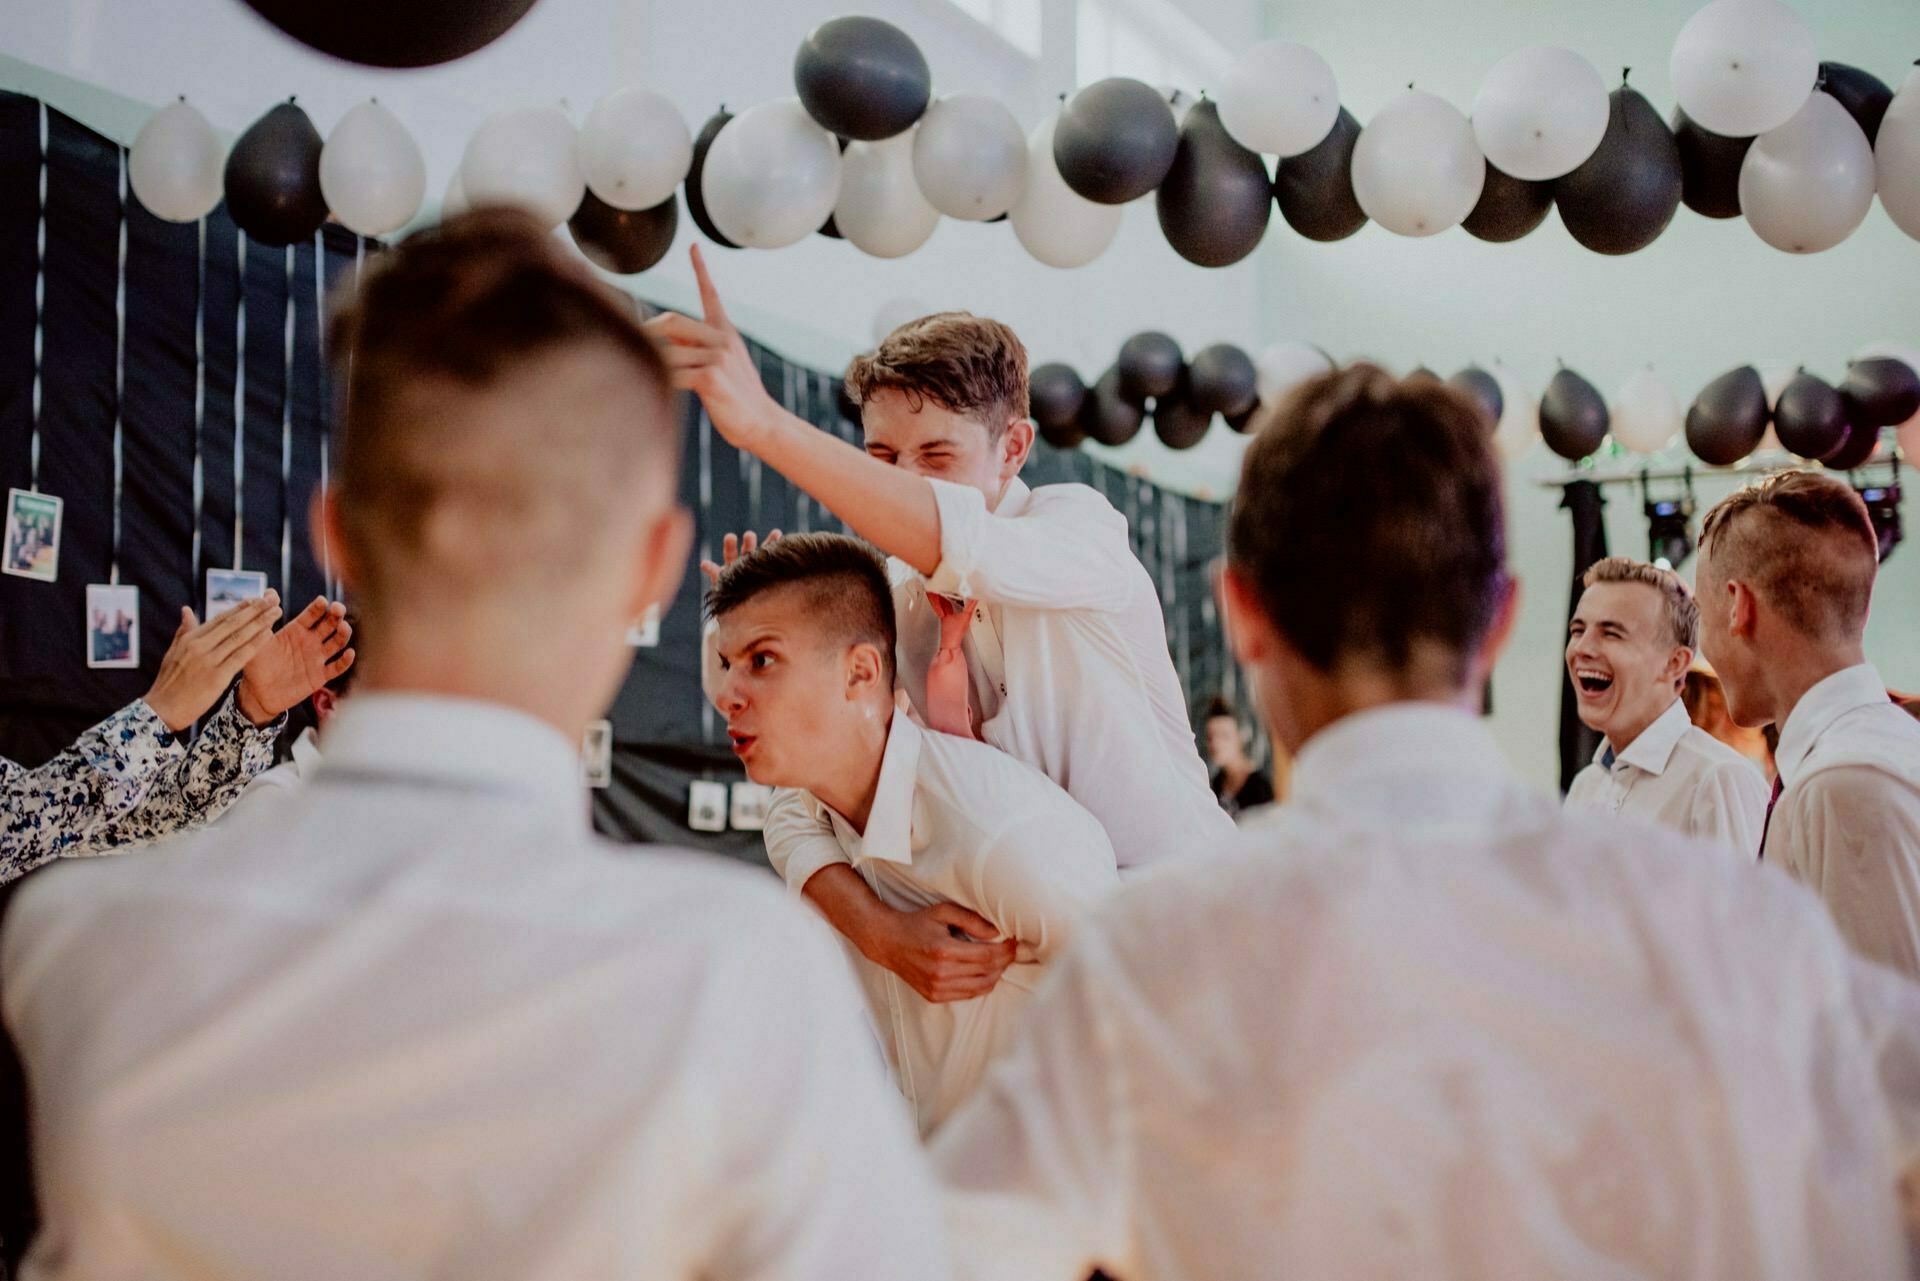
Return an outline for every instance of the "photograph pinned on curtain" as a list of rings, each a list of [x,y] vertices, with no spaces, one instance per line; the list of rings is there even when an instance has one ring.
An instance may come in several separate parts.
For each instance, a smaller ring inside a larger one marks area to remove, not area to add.
[[[688,827],[694,831],[717,832],[727,830],[729,796],[727,784],[708,780],[695,780],[689,786]]]
[[[86,589],[86,627],[87,667],[99,669],[132,669],[140,666],[138,587],[107,584],[89,584]]]
[[[626,642],[630,647],[645,648],[659,647],[660,639],[660,628],[661,616],[660,607],[656,604],[649,607],[641,618],[630,625],[626,637]]]
[[[613,732],[611,722],[606,719],[589,723],[584,735],[581,755],[584,779],[588,787],[597,789],[608,788],[612,782],[611,759]]]
[[[206,592],[204,621],[212,621],[242,604],[265,595],[267,588],[267,578],[265,572],[253,571],[209,569],[206,573]]]
[[[4,531],[4,556],[0,560],[0,571],[10,575],[51,582],[57,579],[63,506],[63,499],[33,491],[9,489]]]
[[[730,824],[733,829],[744,831],[764,830],[766,814],[771,802],[773,789],[769,786],[749,781],[731,783],[730,792]]]

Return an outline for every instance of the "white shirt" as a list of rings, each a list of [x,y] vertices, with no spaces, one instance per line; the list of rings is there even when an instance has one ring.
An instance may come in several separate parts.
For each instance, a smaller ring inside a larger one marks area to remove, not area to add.
[[[851,980],[831,934],[756,872],[680,851],[623,849],[591,833],[575,745],[544,724],[496,705],[360,692],[328,727],[326,763],[294,800],[141,857],[61,866],[24,886],[7,919],[0,987],[33,1093],[36,1173],[44,1221],[24,1278],[469,1278],[819,1279],[943,1276],[939,1213],[909,1125],[892,1101]]]
[[[1604,739],[1592,763],[1576,775],[1565,799],[1569,810],[1611,813],[1646,820],[1707,841],[1749,862],[1758,856],[1770,787],[1764,775],[1750,760],[1691,723],[1683,702],[1677,699],[1618,755]]]
[[[855,955],[873,1013],[901,1090],[912,1106],[922,1133],[931,1133],[976,1087],[991,1060],[1005,1050],[1048,963],[1068,940],[1076,923],[1119,885],[1112,849],[1099,823],[1036,770],[984,744],[919,728],[905,714],[895,712],[864,837],[836,812],[802,793],[814,812],[829,822],[842,852],[887,906],[909,912],[947,901],[976,912],[1019,943],[1016,960],[988,994],[964,1002],[929,1003],[894,973]]]
[[[1264,1281],[1271,1277],[1784,1280],[1899,1277],[1904,1260],[1893,1182],[1900,1147],[1920,1136],[1920,991],[1850,955],[1812,898],[1782,878],[1709,855],[1684,838],[1648,825],[1573,815],[1513,780],[1491,735],[1463,711],[1403,703],[1349,717],[1312,737],[1297,760],[1289,803],[1248,823],[1227,855],[1153,872],[1109,901],[1056,964],[1015,1046],[934,1142],[963,1277],[1079,1281],[1094,1261],[1126,1281]],[[1904,1083],[1898,1111],[1883,1080]]]
[[[939,622],[926,598],[929,591],[978,601],[964,650],[984,741],[1037,768],[1062,787],[1104,826],[1122,868],[1140,867],[1210,849],[1234,830],[1211,791],[1170,654],[1159,596],[1148,573],[1131,551],[1125,518],[1099,492],[1080,484],[1054,484],[1031,489],[1015,478],[994,513],[972,487],[930,480],[940,514],[942,562],[929,580],[893,560],[899,683],[925,717],[925,676],[939,643]],[[796,796],[775,795],[764,832],[770,860],[797,892],[820,868],[844,858],[823,827],[809,821]]]
[[[1824,899],[1841,933],[1864,955],[1920,979],[1920,723],[1889,700],[1884,683],[1871,663],[1836,672],[1806,691],[1783,725],[1775,758],[1784,787],[1767,831],[1765,859],[1814,889]]]

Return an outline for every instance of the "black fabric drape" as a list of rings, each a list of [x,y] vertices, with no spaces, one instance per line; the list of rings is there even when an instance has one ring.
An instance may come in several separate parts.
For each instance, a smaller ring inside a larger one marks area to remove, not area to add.
[[[1604,518],[1605,499],[1597,483],[1580,479],[1566,485],[1561,507],[1570,512],[1573,530],[1573,569],[1568,611],[1569,622],[1584,589],[1582,579],[1589,567],[1609,554]],[[1602,735],[1586,727],[1579,718],[1577,696],[1571,678],[1563,669],[1560,729],[1560,784],[1563,794],[1570,786],[1574,776],[1592,760]]]

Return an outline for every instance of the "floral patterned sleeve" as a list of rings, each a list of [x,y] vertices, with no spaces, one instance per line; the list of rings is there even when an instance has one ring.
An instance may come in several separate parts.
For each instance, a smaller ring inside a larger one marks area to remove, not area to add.
[[[273,742],[282,721],[256,728],[242,716],[230,694],[190,749],[140,700],[85,732],[74,745],[33,770],[0,759],[0,885],[58,857],[106,853],[136,841],[148,840],[210,821],[231,804],[248,780],[271,764]]]

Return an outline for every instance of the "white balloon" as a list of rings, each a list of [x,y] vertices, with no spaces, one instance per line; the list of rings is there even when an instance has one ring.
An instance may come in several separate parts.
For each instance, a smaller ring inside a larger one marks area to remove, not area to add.
[[[891,299],[879,308],[874,317],[871,330],[873,343],[876,348],[895,330],[903,325],[933,313],[933,308],[921,300],[908,297]]]
[[[1619,391],[1609,411],[1611,434],[1624,449],[1641,454],[1657,453],[1671,445],[1684,429],[1684,411],[1673,393],[1649,366],[1636,372]]]
[[[362,236],[378,237],[393,232],[412,220],[422,206],[426,188],[426,164],[419,146],[394,114],[374,100],[353,107],[342,117],[323,145],[319,166],[319,183],[328,208],[344,226]]]
[[[1756,138],[1741,166],[1738,191],[1742,213],[1758,235],[1775,248],[1794,253],[1814,253],[1835,247],[1861,225],[1872,205],[1875,173],[1873,153],[1858,123],[1837,100],[1823,92],[1815,92],[1789,122]]]
[[[1581,56],[1563,48],[1537,47],[1518,51],[1501,60],[1488,73],[1473,104],[1471,123],[1475,137],[1488,162],[1507,175],[1529,181],[1551,180],[1567,174],[1591,157],[1605,135],[1610,109],[1607,86],[1592,65]]]
[[[139,202],[157,217],[170,222],[194,222],[210,213],[223,197],[224,151],[208,120],[183,98],[157,111],[140,130],[129,152],[128,180]]]
[[[1396,234],[1414,237],[1433,235],[1460,224],[1478,202],[1485,180],[1485,162],[1468,121],[1451,104],[1425,91],[1408,90],[1375,115],[1362,130],[1352,157],[1352,186],[1358,203],[1369,217]]]
[[[1053,137],[1058,118],[1056,113],[1037,125],[1028,139],[1027,180],[1021,196],[1009,210],[1009,219],[1017,239],[1034,259],[1057,268],[1076,268],[1096,260],[1112,243],[1120,227],[1124,206],[1099,204],[1085,199],[1066,185],[1053,159]]]
[[[1752,137],[1785,124],[1804,104],[1817,82],[1819,62],[1815,35],[1793,10],[1779,0],[1713,0],[1690,18],[1676,38],[1670,60],[1670,77],[1679,106],[1704,129],[1731,137]]]
[[[1503,412],[1495,432],[1494,441],[1497,452],[1508,461],[1517,460],[1527,453],[1539,436],[1538,401],[1528,387],[1500,361],[1496,360],[1489,370],[1500,386],[1503,400]]]
[[[911,130],[880,142],[853,141],[841,158],[842,170],[839,195],[832,212],[835,222],[845,240],[874,257],[895,258],[913,252],[926,242],[939,223],[940,212],[927,201],[915,179],[913,159],[915,140]]]
[[[754,106],[728,122],[716,137],[708,153],[702,175],[702,191],[711,219],[724,236],[741,246],[769,249],[789,246],[815,233],[834,211],[842,180],[842,159],[835,136],[813,120],[797,98],[787,98]]]
[[[651,209],[671,197],[690,171],[693,141],[684,117],[671,101],[654,91],[629,87],[602,98],[591,111],[580,131],[580,160],[585,184],[599,199],[619,210]]]
[[[1338,87],[1332,69],[1320,55],[1304,45],[1284,40],[1269,40],[1252,45],[1235,60],[1218,98],[1219,122],[1236,141],[1250,150],[1284,157],[1300,154],[1323,142],[1335,124],[1340,108]]]
[[[473,206],[503,204],[523,208],[549,228],[556,228],[575,213],[586,193],[579,161],[577,129],[558,106],[503,111],[486,119],[468,142],[460,166],[462,187]]]
[[[444,221],[467,211],[471,208],[471,203],[466,193],[460,172],[457,167],[450,179],[440,208],[440,219]]]
[[[1875,143],[1876,180],[1882,206],[1897,227],[1911,237],[1920,240],[1920,66],[1916,66],[1907,76],[1884,116]]]
[[[1255,360],[1258,399],[1262,405],[1272,406],[1309,378],[1331,371],[1335,367],[1325,352],[1307,343],[1293,340],[1281,340],[1268,345]]]
[[[998,100],[983,94],[963,93],[943,97],[927,108],[915,131],[912,155],[914,177],[927,200],[941,215],[984,222],[1007,212],[1023,191],[1027,176],[1026,137],[1012,113]]]

